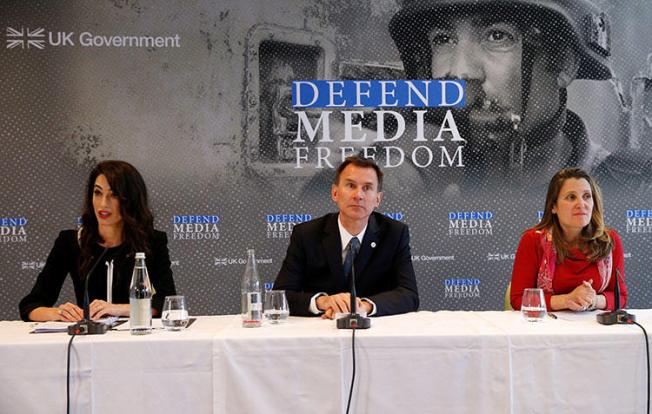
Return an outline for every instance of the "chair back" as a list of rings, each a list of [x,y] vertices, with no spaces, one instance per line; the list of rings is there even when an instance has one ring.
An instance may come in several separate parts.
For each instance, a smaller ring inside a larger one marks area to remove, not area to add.
[[[504,297],[504,310],[513,310],[511,303],[510,296],[511,298],[511,282],[507,285]]]

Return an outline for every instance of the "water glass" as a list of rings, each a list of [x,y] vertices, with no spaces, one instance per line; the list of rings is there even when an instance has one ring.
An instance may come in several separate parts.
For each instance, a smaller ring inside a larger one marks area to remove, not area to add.
[[[181,295],[176,295],[174,296],[167,296],[166,295],[162,313],[162,323],[165,329],[169,331],[178,331],[184,329],[188,323],[189,317],[186,307],[185,297]]]
[[[284,290],[271,290],[265,292],[264,311],[265,317],[270,324],[276,324],[286,322],[289,316],[289,307]]]
[[[527,288],[529,289],[524,289],[523,294],[521,308],[521,313],[524,319],[529,322],[534,322],[543,321],[547,313],[546,310],[546,304],[543,290],[539,288]]]

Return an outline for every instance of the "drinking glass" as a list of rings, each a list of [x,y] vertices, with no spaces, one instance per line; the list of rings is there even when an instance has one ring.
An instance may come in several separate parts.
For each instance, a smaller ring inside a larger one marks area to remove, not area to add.
[[[521,308],[521,313],[524,319],[529,322],[536,322],[543,321],[547,313],[546,310],[546,305],[543,290],[539,288],[527,288],[529,289],[524,289],[523,294]]]
[[[269,321],[270,324],[276,324],[285,322],[288,320],[289,312],[289,307],[284,290],[271,290],[265,292],[264,311],[265,318]]]
[[[185,297],[181,295],[176,295],[174,296],[166,296],[165,299],[162,314],[162,323],[166,330],[171,331],[178,331],[184,329],[188,323],[189,319],[188,313],[186,307]]]

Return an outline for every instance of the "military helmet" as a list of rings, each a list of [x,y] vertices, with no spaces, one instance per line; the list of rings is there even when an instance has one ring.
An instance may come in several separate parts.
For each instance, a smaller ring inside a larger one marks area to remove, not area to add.
[[[441,13],[456,14],[479,10],[490,12],[498,10],[520,16],[524,16],[543,25],[557,25],[553,32],[558,36],[567,35],[571,39],[564,39],[573,45],[580,59],[577,78],[582,79],[605,80],[613,77],[610,61],[610,28],[607,16],[588,0],[403,0],[401,9],[392,17],[389,26],[389,31],[399,50],[407,76],[414,79],[430,78],[430,45],[423,41],[434,19],[441,18]]]

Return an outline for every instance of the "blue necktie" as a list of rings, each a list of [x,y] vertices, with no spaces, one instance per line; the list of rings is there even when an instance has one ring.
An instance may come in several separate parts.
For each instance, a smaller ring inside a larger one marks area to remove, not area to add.
[[[344,262],[344,276],[346,281],[350,281],[350,275],[355,258],[358,252],[360,243],[357,237],[353,237],[347,246],[347,253]]]

